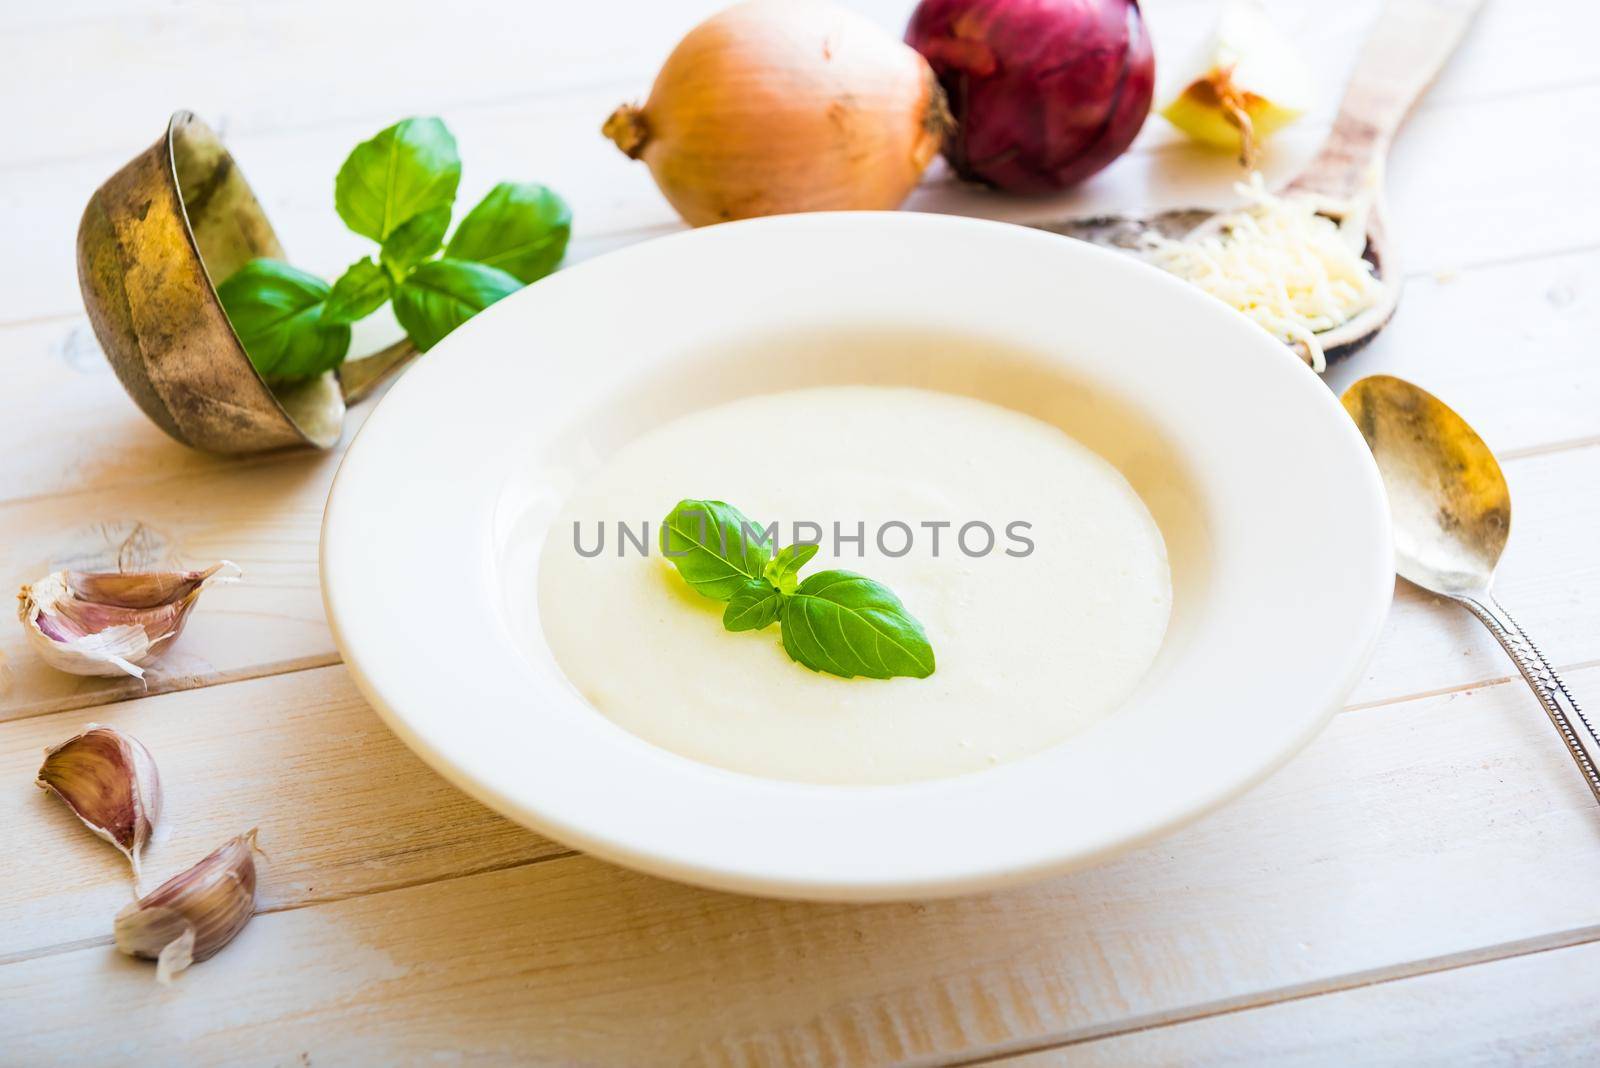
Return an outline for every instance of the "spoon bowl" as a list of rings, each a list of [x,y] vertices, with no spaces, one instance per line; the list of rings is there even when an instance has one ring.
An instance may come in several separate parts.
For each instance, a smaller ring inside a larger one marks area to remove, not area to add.
[[[1449,595],[1487,592],[1509,535],[1511,512],[1509,490],[1494,454],[1464,419],[1433,395],[1399,378],[1381,375],[1361,379],[1344,392],[1343,402],[1372,450],[1389,493],[1394,527],[1397,570],[1402,577],[1425,589]]]

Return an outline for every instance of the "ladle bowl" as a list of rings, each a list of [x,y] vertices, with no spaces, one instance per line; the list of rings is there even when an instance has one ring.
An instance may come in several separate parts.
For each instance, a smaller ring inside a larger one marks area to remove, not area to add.
[[[253,191],[217,135],[190,112],[174,113],[163,136],[99,187],[84,211],[77,238],[79,280],[87,312],[102,348],[120,381],[145,413],[170,436],[184,444],[214,453],[241,454],[295,446],[331,447],[340,439],[344,410],[416,354],[407,341],[314,379],[274,390],[258,374],[222,308],[215,286],[254,257],[285,259],[285,252]]]

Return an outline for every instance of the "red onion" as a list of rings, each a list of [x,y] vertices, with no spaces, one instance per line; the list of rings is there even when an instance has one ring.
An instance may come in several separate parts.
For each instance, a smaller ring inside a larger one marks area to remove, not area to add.
[[[911,18],[905,40],[927,58],[948,96],[957,127],[945,140],[944,154],[959,175],[1014,192],[1042,192],[1063,189],[1099,171],[1128,147],[1148,115],[1154,86],[1154,59],[1137,0],[922,0]]]

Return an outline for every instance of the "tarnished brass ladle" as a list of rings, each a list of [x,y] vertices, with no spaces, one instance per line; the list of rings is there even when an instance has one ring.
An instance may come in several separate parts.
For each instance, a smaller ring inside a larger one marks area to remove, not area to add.
[[[344,410],[417,354],[407,341],[304,383],[271,389],[255,370],[225,315],[214,286],[254,257],[284,258],[284,251],[253,192],[217,136],[191,113],[177,112],[163,137],[96,189],[85,211],[78,235],[79,278],[86,309],[101,346],[124,387],[153,421],[177,441],[215,453],[247,453],[292,446],[331,447],[339,440]]]
[[[1341,398],[1371,449],[1383,479],[1391,506],[1397,568],[1401,577],[1430,592],[1453,599],[1471,611],[1498,640],[1542,703],[1596,798],[1600,802],[1600,738],[1544,656],[1491,593],[1493,574],[1510,532],[1510,496],[1500,468],[1490,449],[1458,414],[1429,393],[1399,378],[1381,375],[1358,379]]]

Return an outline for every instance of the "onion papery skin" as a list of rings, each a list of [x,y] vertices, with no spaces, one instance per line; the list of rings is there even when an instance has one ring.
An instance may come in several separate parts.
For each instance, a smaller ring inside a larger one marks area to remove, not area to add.
[[[939,149],[950,121],[937,80],[920,55],[877,25],[852,12],[815,0],[752,0],[715,15],[689,33],[666,60],[643,107],[619,107],[603,130],[628,155],[646,161],[660,190],[688,223],[698,225],[781,213],[832,210],[889,210],[903,202]]]
[[[1096,173],[1127,150],[1149,114],[1155,83],[1154,56],[1137,0],[924,0],[913,13],[905,40],[928,59],[946,93],[956,125],[943,146],[946,159],[960,176],[1016,193],[1045,193],[1068,188]]]

